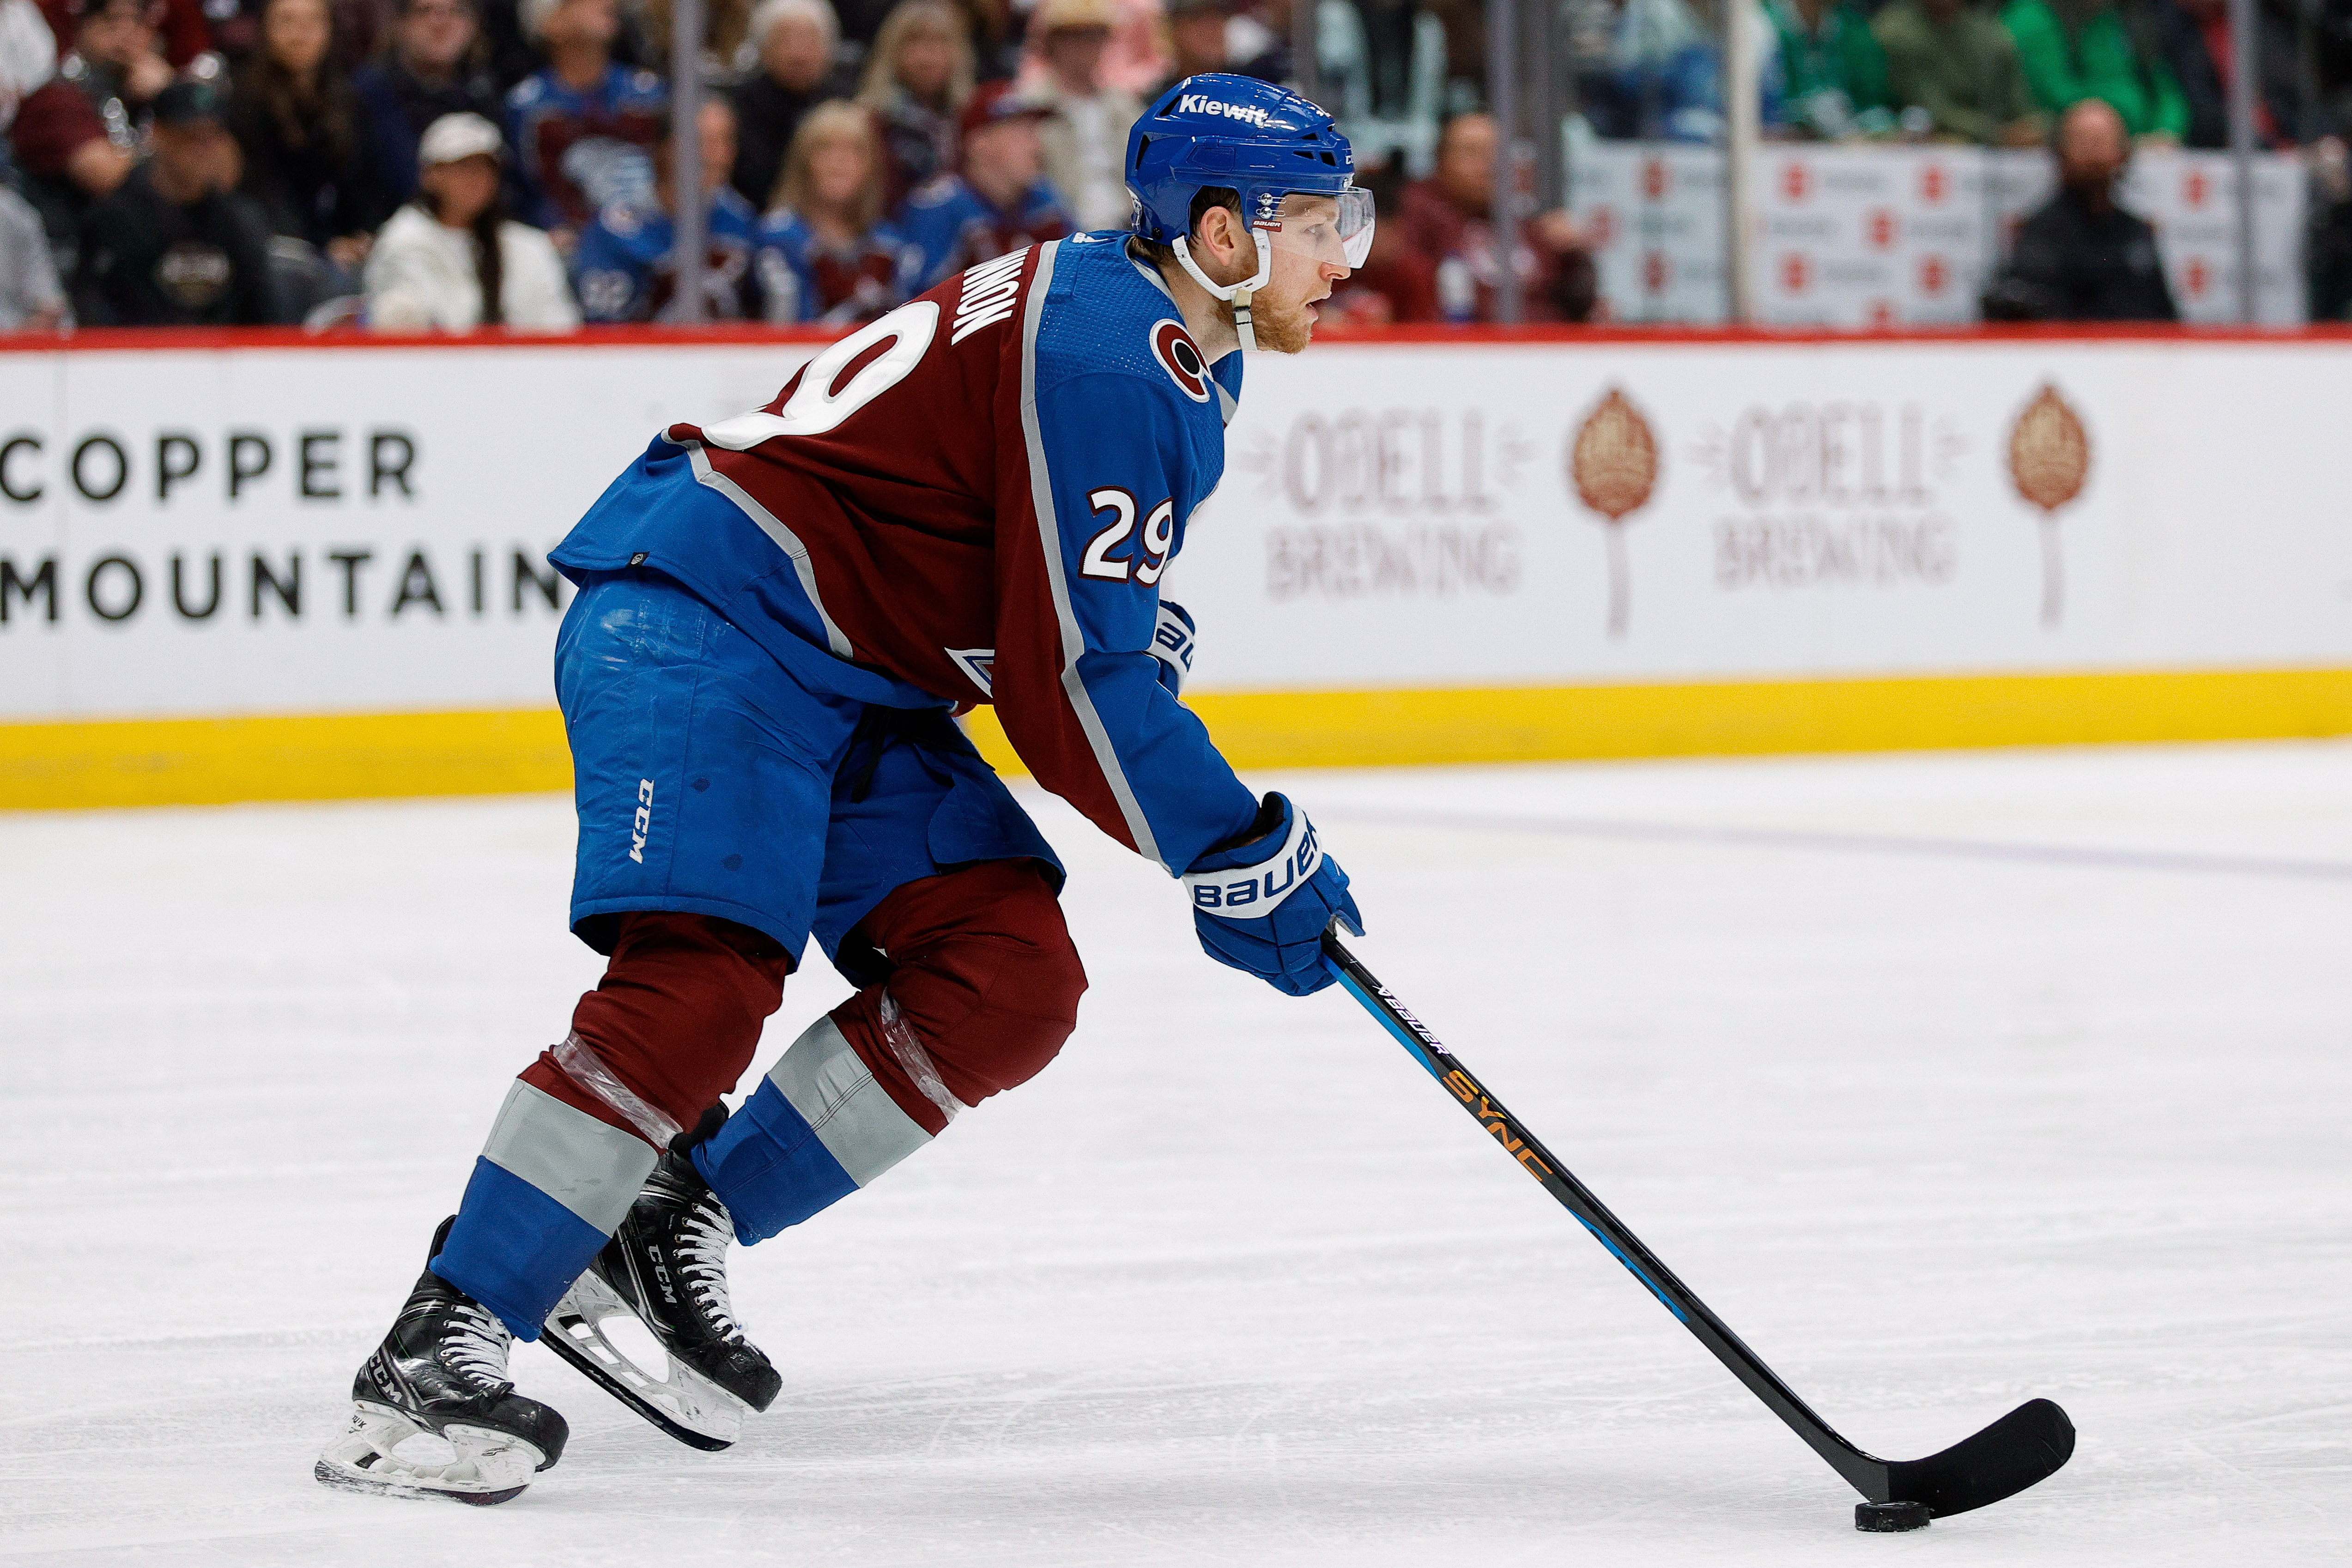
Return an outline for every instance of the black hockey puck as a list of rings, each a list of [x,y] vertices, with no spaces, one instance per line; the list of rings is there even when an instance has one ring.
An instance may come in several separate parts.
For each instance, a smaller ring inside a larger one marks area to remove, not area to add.
[[[1855,1507],[1855,1527],[1860,1531],[1886,1533],[1908,1531],[1927,1527],[1931,1521],[1931,1509],[1919,1501],[1898,1501],[1885,1502],[1861,1502]]]

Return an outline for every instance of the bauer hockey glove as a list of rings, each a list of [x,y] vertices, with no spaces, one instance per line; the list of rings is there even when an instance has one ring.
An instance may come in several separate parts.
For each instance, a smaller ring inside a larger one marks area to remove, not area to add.
[[[1160,662],[1158,681],[1171,695],[1179,695],[1193,660],[1196,628],[1192,616],[1180,605],[1162,600],[1158,606],[1157,621],[1150,652]]]
[[[1197,932],[1205,952],[1222,963],[1254,975],[1290,996],[1307,996],[1331,983],[1333,977],[1323,962],[1319,939],[1335,916],[1351,935],[1362,935],[1361,921],[1345,873],[1323,852],[1308,819],[1278,792],[1264,799],[1255,837],[1241,844],[1204,854],[1181,878],[1191,898]]]

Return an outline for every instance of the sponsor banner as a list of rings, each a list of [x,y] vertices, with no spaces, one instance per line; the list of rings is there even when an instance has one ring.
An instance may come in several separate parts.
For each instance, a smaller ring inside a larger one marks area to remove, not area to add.
[[[1199,616],[1192,689],[1390,688],[1826,675],[2352,664],[2352,531],[2336,526],[2334,410],[2352,344],[2046,340],[1904,342],[1322,347],[1300,358],[1253,362],[1221,493],[1192,526],[1165,590]]]
[[[1674,144],[1595,143],[1573,147],[1570,161],[1570,206],[1592,249],[1600,297],[1619,321],[1721,324],[1727,317],[1724,159],[1711,149]]]
[[[740,413],[769,400],[812,349],[791,345],[532,347],[0,352],[0,717],[499,707],[548,703],[552,632],[569,591],[543,557],[627,461],[667,422]]]
[[[2336,409],[2352,343],[2051,339],[1943,342],[1347,341],[1252,361],[1221,490],[1193,520],[1165,587],[1201,623],[1190,694],[1597,687],[1648,684],[2352,666],[2352,532],[2336,526]],[[708,421],[764,402],[810,350],[793,344],[0,353],[0,725],[121,717],[537,708],[551,702],[550,653],[565,591],[542,555],[654,433],[673,420]]]
[[[1769,146],[1759,155],[1758,236],[1750,256],[1759,319],[1772,325],[1858,328],[1964,323],[1977,319],[1979,298],[2005,256],[2018,223],[2051,198],[2055,172],[2046,152],[1972,149]],[[1570,205],[1594,244],[1601,293],[1618,320],[1719,323],[1726,312],[1722,154],[1711,149],[1594,141],[1573,150]],[[2235,171],[2227,153],[2170,152],[2138,153],[2119,193],[2122,204],[2153,224],[2169,285],[2185,320],[2218,324],[2236,319]],[[2307,318],[2302,267],[2306,181],[2300,159],[2288,152],[2255,158],[2256,308],[2260,322],[2294,325]]]

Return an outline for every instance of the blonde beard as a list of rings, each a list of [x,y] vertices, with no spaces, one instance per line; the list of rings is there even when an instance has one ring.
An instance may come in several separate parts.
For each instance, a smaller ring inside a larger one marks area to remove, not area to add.
[[[1258,350],[1293,355],[1302,352],[1310,344],[1315,325],[1303,304],[1286,311],[1276,310],[1263,294],[1253,299],[1252,318],[1255,346]],[[1227,327],[1237,329],[1236,314],[1233,303],[1220,300],[1216,306]]]
[[[1286,310],[1277,310],[1263,292],[1253,298],[1253,327],[1255,344],[1258,350],[1293,355],[1302,352],[1311,342],[1314,324],[1303,303]],[[1247,250],[1238,261],[1244,279],[1255,276],[1258,268],[1259,257],[1255,235],[1249,235]],[[1234,308],[1230,301],[1220,301],[1220,308],[1228,327],[1236,327]]]

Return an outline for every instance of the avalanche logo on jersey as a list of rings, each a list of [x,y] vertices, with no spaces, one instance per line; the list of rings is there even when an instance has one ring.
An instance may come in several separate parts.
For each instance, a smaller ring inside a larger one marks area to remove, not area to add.
[[[1149,337],[1152,354],[1189,398],[1197,402],[1206,403],[1210,397],[1207,366],[1200,351],[1180,321],[1163,319],[1151,325]]]
[[[992,676],[997,650],[991,648],[955,649],[942,649],[949,657],[983,695],[992,698]]]

